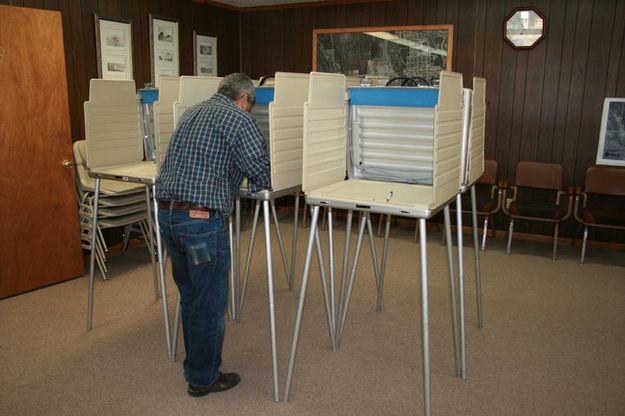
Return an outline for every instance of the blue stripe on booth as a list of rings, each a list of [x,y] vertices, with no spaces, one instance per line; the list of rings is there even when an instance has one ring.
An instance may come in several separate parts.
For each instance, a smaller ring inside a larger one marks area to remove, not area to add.
[[[383,87],[350,87],[348,91],[351,103],[353,105],[386,106],[411,107],[435,107],[438,102],[438,88],[417,88]]]

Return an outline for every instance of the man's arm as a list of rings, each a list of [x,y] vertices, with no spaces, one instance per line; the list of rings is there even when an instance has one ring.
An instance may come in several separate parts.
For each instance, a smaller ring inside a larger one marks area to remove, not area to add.
[[[243,124],[239,130],[238,139],[234,147],[234,157],[236,165],[248,179],[248,184],[250,192],[257,192],[261,190],[271,190],[270,165],[270,159],[267,150],[265,139],[256,121],[251,119]]]

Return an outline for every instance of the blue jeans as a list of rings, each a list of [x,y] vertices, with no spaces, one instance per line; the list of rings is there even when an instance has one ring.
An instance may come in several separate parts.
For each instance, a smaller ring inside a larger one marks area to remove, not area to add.
[[[223,217],[219,214],[207,219],[190,218],[188,210],[158,209],[160,231],[171,259],[173,277],[180,291],[182,319],[186,357],[183,363],[185,379],[189,383],[197,385],[208,385],[218,379],[225,327],[224,315],[228,299],[228,277],[230,266],[230,249],[228,231]]]

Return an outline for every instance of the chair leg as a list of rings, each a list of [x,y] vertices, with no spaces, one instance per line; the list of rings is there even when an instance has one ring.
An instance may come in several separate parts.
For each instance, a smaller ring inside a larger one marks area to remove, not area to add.
[[[584,228],[583,239],[581,255],[580,264],[583,264],[585,259],[585,255],[587,239],[588,231],[588,226],[585,226]]]
[[[484,251],[485,249],[486,238],[488,230],[488,216],[485,216],[484,221],[482,240],[481,250]]]
[[[558,239],[559,223],[556,223],[555,226],[554,234],[553,249],[552,260],[556,261],[555,260],[557,259],[557,253],[558,243],[557,245]]]
[[[419,239],[419,222],[417,219],[415,226],[414,242],[417,243],[418,243]]]
[[[581,227],[581,224],[577,224],[576,231],[575,230],[574,236],[571,243],[571,247],[575,247],[576,246],[577,238],[578,238]]]
[[[509,224],[508,235],[507,247],[506,254],[509,255],[510,253],[511,243],[513,231],[514,224],[514,220],[512,219],[511,219]]]

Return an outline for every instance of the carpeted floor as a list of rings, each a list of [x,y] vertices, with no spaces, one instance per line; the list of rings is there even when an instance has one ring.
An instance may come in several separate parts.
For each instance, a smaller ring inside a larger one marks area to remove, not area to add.
[[[413,229],[399,224],[393,227],[385,285],[385,311],[375,312],[376,293],[368,242],[364,246],[340,352],[331,352],[319,281],[318,264],[313,262],[290,403],[273,403],[264,247],[260,234],[257,239],[248,293],[242,323],[227,323],[223,370],[241,372],[241,385],[228,392],[197,398],[188,397],[181,369],[182,341],[176,363],[167,359],[160,301],[155,301],[148,252],[143,246],[109,259],[109,281],[96,280],[94,329],[86,333],[87,279],[81,278],[0,301],[0,415],[345,415],[421,415],[423,410],[418,246],[412,241]],[[449,288],[445,249],[440,243],[440,234],[432,231],[428,243],[432,399],[433,415],[625,415],[625,256],[620,252],[590,248],[585,266],[578,265],[578,250],[562,245],[560,259],[551,261],[551,246],[514,241],[512,254],[506,257],[504,241],[489,239],[482,255],[482,276],[485,328],[477,329],[472,246],[465,236],[468,380],[456,379],[450,325]],[[288,292],[278,250],[274,243],[274,274],[281,387],[283,391],[308,229],[299,231],[295,292]],[[344,234],[337,229],[335,247],[338,271]],[[168,297],[172,317],[176,292],[169,276]],[[292,228],[285,220],[282,228],[289,254]],[[244,247],[250,231],[243,232]]]

